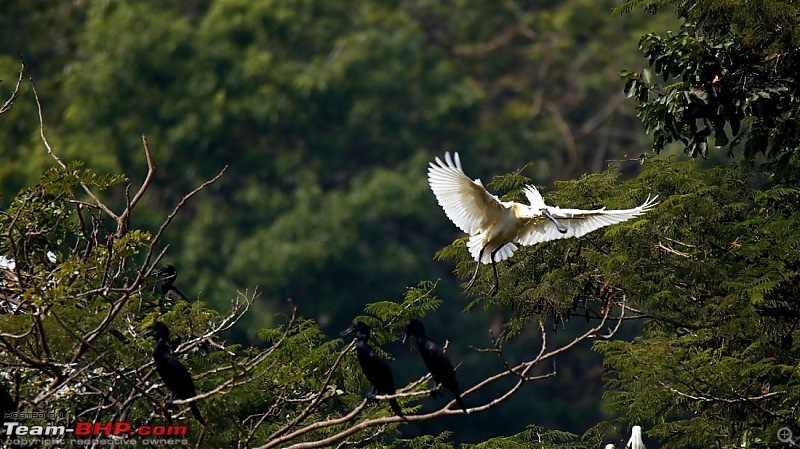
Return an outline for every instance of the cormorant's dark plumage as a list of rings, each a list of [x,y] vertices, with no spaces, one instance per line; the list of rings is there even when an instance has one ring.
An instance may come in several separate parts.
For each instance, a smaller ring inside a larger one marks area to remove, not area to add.
[[[441,347],[427,338],[423,323],[416,319],[410,319],[405,322],[404,331],[406,336],[410,335],[415,337],[417,341],[417,347],[426,366],[431,374],[434,381],[442,386],[451,390],[455,399],[464,412],[468,413],[467,408],[461,396],[454,369],[450,361],[445,354]],[[437,395],[434,389],[431,394],[435,397]]]
[[[158,275],[161,279],[160,291],[168,300],[173,301],[183,300],[189,302],[188,298],[176,287],[173,285],[177,277],[177,271],[174,266],[167,264],[158,269]]]
[[[372,385],[373,389],[369,397],[379,394],[390,395],[396,393],[393,374],[387,362],[380,357],[368,343],[370,336],[370,328],[364,323],[359,321],[355,323],[342,333],[341,336],[355,334],[357,356],[363,372],[365,376]],[[396,415],[403,417],[402,411],[396,399],[389,399],[389,404]]]
[[[155,342],[153,356],[158,373],[166,385],[173,394],[165,401],[169,407],[175,399],[188,399],[196,396],[196,390],[191,375],[185,367],[171,352],[169,345],[169,338],[170,332],[167,326],[160,322],[156,321],[148,328],[148,332],[155,336]],[[201,424],[205,425],[205,421],[202,416],[195,402],[190,402],[189,406],[194,416]]]
[[[9,392],[4,385],[0,384],[0,429],[4,429],[4,424],[6,420],[6,413],[10,414],[17,411],[17,404]],[[5,439],[5,438],[0,439],[0,446]],[[7,419],[11,420],[11,416]]]

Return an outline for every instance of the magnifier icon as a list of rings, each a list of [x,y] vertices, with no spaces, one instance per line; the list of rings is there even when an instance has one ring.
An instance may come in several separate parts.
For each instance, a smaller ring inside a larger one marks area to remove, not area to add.
[[[793,434],[790,428],[786,427],[783,427],[778,430],[777,435],[778,440],[783,443],[788,443],[793,446],[795,446],[795,443],[793,439]]]

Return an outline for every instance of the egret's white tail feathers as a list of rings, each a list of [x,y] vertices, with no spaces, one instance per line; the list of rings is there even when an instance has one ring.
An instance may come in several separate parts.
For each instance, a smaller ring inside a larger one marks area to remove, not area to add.
[[[484,234],[482,233],[471,236],[467,244],[470,253],[473,259],[484,264],[491,264],[491,253],[498,247],[490,243],[481,256],[480,252],[484,244],[483,241]],[[517,249],[517,246],[513,243],[509,242],[504,244],[495,254],[494,261],[497,262],[504,260],[511,257]]]

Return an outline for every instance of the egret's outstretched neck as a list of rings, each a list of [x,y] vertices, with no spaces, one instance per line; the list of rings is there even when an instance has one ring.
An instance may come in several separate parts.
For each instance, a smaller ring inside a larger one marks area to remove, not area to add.
[[[562,224],[545,208],[541,209],[541,211],[545,216],[553,222],[559,232],[563,234],[567,232],[568,231],[567,227]]]

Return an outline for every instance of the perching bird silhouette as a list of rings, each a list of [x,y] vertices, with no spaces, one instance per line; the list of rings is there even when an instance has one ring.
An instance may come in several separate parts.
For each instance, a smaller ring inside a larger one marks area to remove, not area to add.
[[[173,393],[166,399],[166,405],[169,407],[175,399],[188,399],[197,395],[191,375],[186,368],[171,352],[169,345],[169,338],[170,332],[168,327],[162,323],[157,321],[147,328],[146,334],[155,336],[155,341],[153,355],[157,371],[168,388]],[[189,406],[194,416],[201,424],[205,425],[205,421],[202,416],[195,402],[190,402]]]
[[[408,319],[404,326],[404,334],[403,343],[405,343],[406,337],[410,335],[416,338],[418,350],[435,383],[451,390],[456,401],[465,413],[469,413],[465,404],[461,397],[459,387],[452,364],[440,346],[427,338],[424,326],[422,322],[416,319]],[[439,393],[438,389],[433,389],[430,394],[435,398]]]
[[[17,403],[3,384],[0,384],[0,428],[4,428],[4,424],[6,420],[11,421],[19,421],[10,415],[17,411]],[[0,446],[5,447],[4,442],[10,436],[6,435],[0,438]]]
[[[188,298],[176,287],[173,285],[177,277],[177,271],[174,266],[167,264],[158,269],[157,275],[161,278],[160,292],[169,300],[173,302],[180,300],[183,300],[189,302]]]
[[[623,222],[646,212],[655,206],[657,197],[650,197],[639,207],[622,210],[608,210],[604,208],[593,210],[567,209],[547,206],[538,190],[532,185],[523,186],[523,190],[530,204],[502,201],[487,191],[479,179],[473,181],[464,173],[458,153],[454,153],[453,157],[446,151],[444,162],[438,157],[430,165],[428,171],[429,185],[448,218],[459,228],[470,235],[467,245],[472,256],[478,263],[466,289],[470,289],[476,280],[481,263],[492,264],[495,283],[489,295],[495,294],[500,286],[495,264],[512,256],[517,249],[516,243],[526,246],[552,240],[579,237],[606,226]]]
[[[380,357],[368,343],[371,334],[369,326],[360,321],[353,324],[347,329],[340,334],[344,336],[355,334],[357,358],[364,374],[373,387],[367,398],[371,399],[377,394],[381,394],[390,395],[396,393],[393,374],[387,362]],[[396,415],[403,417],[404,415],[396,399],[389,399],[389,404]]]

